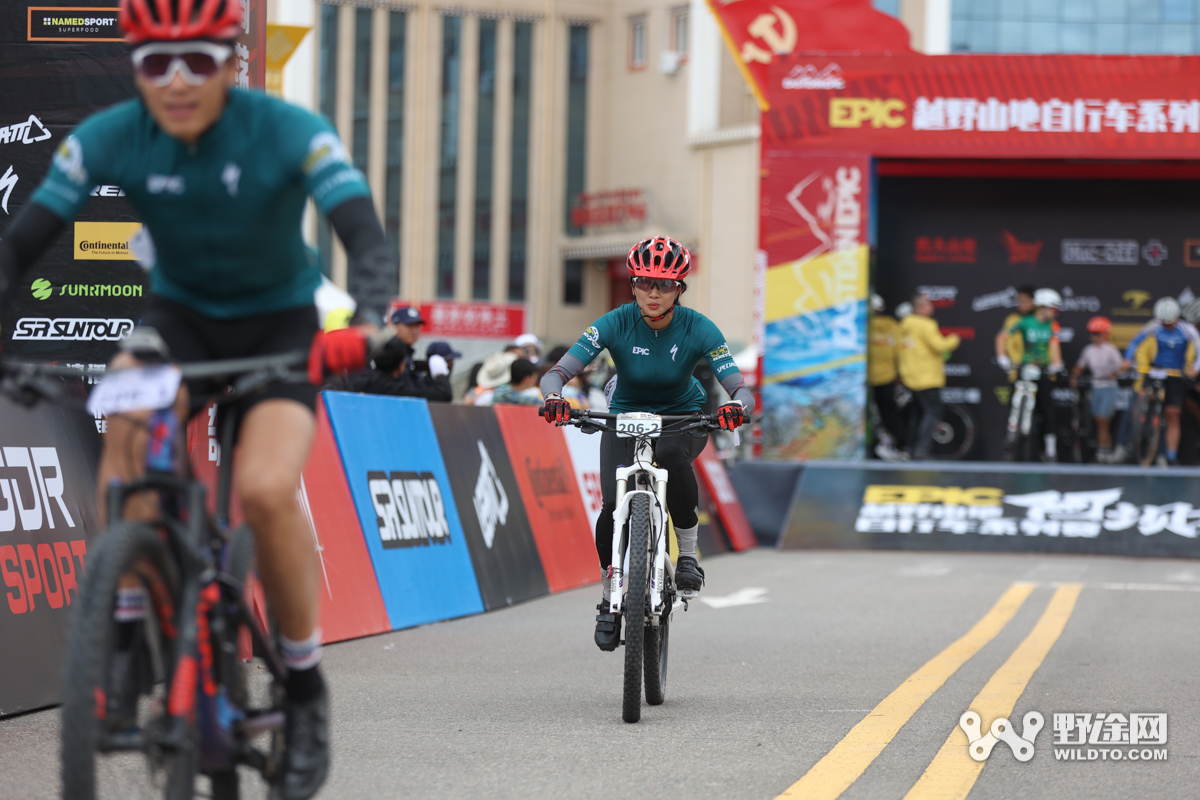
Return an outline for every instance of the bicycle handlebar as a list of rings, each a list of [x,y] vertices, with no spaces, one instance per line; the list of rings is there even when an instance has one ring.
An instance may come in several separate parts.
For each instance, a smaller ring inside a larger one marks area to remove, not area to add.
[[[662,422],[664,430],[670,425],[692,424],[669,431],[675,433],[684,433],[699,430],[712,431],[720,429],[718,415],[695,412],[691,414],[679,415],[656,414]],[[620,415],[611,413],[576,409],[571,409],[570,418],[565,424],[573,424],[577,427],[591,426],[604,431],[616,432],[616,427],[608,423],[615,422]],[[545,417],[545,406],[538,408],[539,416]]]

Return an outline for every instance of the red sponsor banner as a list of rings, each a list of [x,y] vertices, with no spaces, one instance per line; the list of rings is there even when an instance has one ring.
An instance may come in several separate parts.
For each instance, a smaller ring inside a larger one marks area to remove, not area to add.
[[[312,449],[302,477],[298,499],[309,523],[313,542],[321,561],[321,624],[325,642],[337,641],[389,631],[391,627],[346,478],[342,462],[323,403],[318,402],[317,425]]]
[[[870,0],[709,0],[709,5],[716,16],[729,49],[761,107],[765,110],[774,103],[768,89],[773,63],[793,52],[827,51],[911,53],[908,29],[897,19],[873,8]],[[808,86],[837,85],[842,79],[836,70],[828,71],[797,72],[791,76],[791,83]]]
[[[422,302],[418,307],[421,317],[424,321],[423,334],[426,338],[476,338],[513,339],[526,331],[526,306],[515,304],[464,303],[449,301]],[[393,300],[388,309],[388,316],[396,308],[411,304],[401,300]]]
[[[763,118],[764,149],[787,145],[824,149],[851,149],[881,157],[978,158],[1112,158],[1195,159],[1200,143],[1200,57],[1184,56],[975,55],[925,56],[920,54],[834,55],[795,53],[772,60],[767,95],[772,108]],[[796,75],[837,75],[837,81],[797,80]]]
[[[547,424],[531,406],[499,405],[494,407],[550,590],[556,592],[596,582],[599,578],[598,562],[591,525],[576,479],[570,452],[560,429]]]
[[[711,501],[715,505],[720,523],[734,551],[742,551],[756,547],[758,542],[749,524],[734,488],[721,460],[717,457],[715,447],[710,441],[694,464],[696,472]]]

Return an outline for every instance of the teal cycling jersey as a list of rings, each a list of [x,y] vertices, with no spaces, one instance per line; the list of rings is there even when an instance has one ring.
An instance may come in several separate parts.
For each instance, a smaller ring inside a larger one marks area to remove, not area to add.
[[[741,375],[717,326],[703,315],[686,307],[677,306],[670,324],[663,330],[655,331],[645,324],[637,304],[630,303],[605,314],[586,330],[569,352],[584,366],[608,348],[619,376],[610,409],[614,413],[637,411],[665,414],[681,414],[699,410],[707,398],[707,393],[692,373],[701,356],[708,360],[718,380],[725,384],[730,377],[737,376],[739,385]]]
[[[301,220],[308,195],[325,214],[347,200],[371,194],[362,173],[351,164],[332,126],[318,115],[261,93],[231,89],[223,116],[193,145],[184,144],[159,128],[139,98],[91,115],[59,146],[49,173],[31,199],[69,222],[85,204],[94,185],[120,185],[150,234],[154,263],[150,277],[151,291],[214,318],[236,318],[310,305],[321,277],[319,267],[301,238]]]

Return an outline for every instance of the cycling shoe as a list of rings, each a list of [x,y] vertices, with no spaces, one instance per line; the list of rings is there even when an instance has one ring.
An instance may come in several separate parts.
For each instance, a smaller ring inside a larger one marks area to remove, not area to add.
[[[698,590],[703,586],[705,577],[702,569],[695,558],[688,556],[680,556],[676,565],[675,574],[675,583],[678,588],[684,590]]]
[[[306,800],[316,794],[326,779],[330,765],[329,742],[329,704],[327,690],[322,688],[321,692],[310,701],[302,703],[287,701],[286,706],[285,750],[280,781],[272,795],[273,800]]]
[[[614,651],[620,643],[620,615],[608,613],[609,605],[603,602],[596,607],[600,613],[596,616],[595,643],[602,651]]]

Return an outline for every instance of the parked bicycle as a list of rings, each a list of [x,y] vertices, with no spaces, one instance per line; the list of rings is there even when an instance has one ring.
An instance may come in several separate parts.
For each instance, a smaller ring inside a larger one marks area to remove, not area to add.
[[[716,415],[698,413],[687,415],[660,415],[645,413],[613,414],[574,410],[568,423],[588,432],[613,431],[620,438],[636,438],[633,465],[617,467],[617,491],[614,521],[612,569],[608,578],[611,590],[609,612],[625,619],[625,649],[622,718],[629,723],[640,721],[643,677],[647,704],[658,705],[665,701],[670,623],[674,613],[696,596],[696,591],[675,588],[674,565],[668,555],[667,470],[654,466],[655,440],[665,433],[703,436],[719,428]]]
[[[1154,462],[1159,452],[1161,443],[1165,442],[1167,421],[1165,412],[1166,386],[1169,377],[1182,377],[1181,371],[1156,367],[1152,367],[1147,370],[1138,370],[1144,374],[1141,393],[1134,414],[1133,444],[1135,461],[1142,466],[1149,466]]]
[[[144,755],[154,793],[175,800],[194,797],[196,774],[207,775],[212,799],[235,800],[239,794],[238,765],[248,765],[272,784],[279,776],[285,719],[281,686],[286,677],[272,632],[259,625],[243,594],[254,564],[254,536],[247,525],[228,530],[233,459],[227,455],[219,461],[215,517],[207,511],[207,487],[190,476],[172,406],[182,379],[205,379],[225,386],[213,397],[192,399],[194,404],[230,404],[275,383],[308,381],[306,373],[293,369],[307,362],[307,352],[177,366],[165,363],[109,372],[93,391],[87,408],[109,416],[158,409],[147,425],[146,475],[135,481],[108,487],[106,530],[95,545],[68,634],[61,718],[61,773],[64,798],[132,797],[129,770],[105,769],[103,756],[128,753]],[[5,363],[0,391],[28,405],[41,401],[66,402],[62,379],[73,372],[61,368]],[[117,653],[114,614],[118,588],[132,585],[143,587],[149,600],[144,621],[137,626],[133,644]],[[254,703],[247,678],[254,665],[243,662],[243,650],[250,641],[273,682],[266,703]],[[153,493],[158,499],[161,517],[152,523],[122,519],[126,500],[137,493]],[[229,405],[219,417],[220,452],[231,455],[237,423],[236,405]],[[109,693],[118,685],[137,688],[135,693],[110,703]],[[271,738],[264,750],[256,740]]]
[[[1036,419],[1038,384],[1042,374],[1041,367],[1035,364],[1024,364],[1019,369],[1017,379],[1013,386],[1005,440],[1005,460],[1016,461],[1032,461],[1037,453],[1036,438]]]

